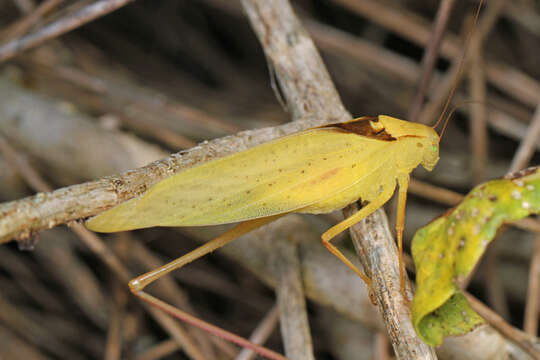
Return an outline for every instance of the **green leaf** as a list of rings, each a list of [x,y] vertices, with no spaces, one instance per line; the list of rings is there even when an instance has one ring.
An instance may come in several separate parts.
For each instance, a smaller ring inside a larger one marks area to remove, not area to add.
[[[412,306],[412,321],[419,336],[429,345],[440,345],[445,336],[466,334],[484,321],[474,312],[461,292],[460,285],[473,269],[500,226],[504,223],[515,221],[540,212],[540,168],[534,167],[508,176],[503,179],[486,182],[473,189],[464,199],[461,204],[417,231],[413,239],[412,253],[417,273],[416,277],[417,287]]]

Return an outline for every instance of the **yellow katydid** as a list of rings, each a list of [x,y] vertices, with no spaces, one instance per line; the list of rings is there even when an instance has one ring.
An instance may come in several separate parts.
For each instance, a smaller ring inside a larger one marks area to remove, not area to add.
[[[208,162],[179,173],[156,184],[140,197],[125,202],[87,221],[86,226],[91,230],[101,232],[115,232],[157,226],[192,226],[226,224],[285,214],[293,212],[319,214],[338,210],[359,199],[368,204],[357,213],[331,228],[322,235],[323,243],[338,257],[356,272],[370,285],[369,279],[343,256],[329,241],[339,233],[358,222],[383,205],[393,194],[397,181],[399,185],[399,203],[396,223],[400,253],[402,248],[402,235],[407,187],[410,172],[420,164],[430,171],[438,161],[439,136],[431,127],[381,115],[377,117],[363,117],[346,122],[310,129],[219,159]]]
[[[400,252],[401,289],[405,289],[401,255],[406,196],[410,172],[420,164],[430,171],[438,161],[439,137],[431,127],[382,115],[377,117],[364,117],[345,122],[310,129],[219,159],[188,169],[158,183],[140,197],[130,200],[87,221],[86,226],[93,231],[112,232],[157,226],[185,226],[212,225],[246,221],[230,231],[227,236],[216,239],[175,262],[141,277],[131,283],[133,289],[139,291],[157,278],[223,245],[238,235],[288,213],[325,213],[340,209],[360,199],[367,204],[360,211],[331,228],[322,235],[323,244],[335,255],[355,272],[370,286],[370,280],[330,242],[336,235],[364,218],[383,205],[393,195],[397,182],[399,186],[399,197],[396,227]]]

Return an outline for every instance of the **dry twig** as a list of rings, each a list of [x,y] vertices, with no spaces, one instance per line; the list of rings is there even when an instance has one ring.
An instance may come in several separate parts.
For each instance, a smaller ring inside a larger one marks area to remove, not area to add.
[[[12,40],[7,43],[0,46],[0,63],[5,61],[28,49],[36,46],[48,40],[61,35],[104,15],[116,10],[124,6],[134,0],[97,0],[92,3],[77,9],[67,14],[63,17],[32,32],[20,38]]]

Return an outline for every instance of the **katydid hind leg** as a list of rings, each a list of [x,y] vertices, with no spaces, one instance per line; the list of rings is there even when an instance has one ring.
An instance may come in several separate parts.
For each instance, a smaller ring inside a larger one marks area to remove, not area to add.
[[[255,229],[273,221],[286,214],[280,214],[274,216],[250,220],[239,224],[215,239],[209,241],[203,245],[171,262],[138,277],[129,282],[129,286],[132,293],[145,302],[165,312],[174,317],[186,322],[212,334],[217,336],[243,347],[248,348],[261,355],[269,359],[276,360],[287,360],[284,356],[264,347],[255,344],[244,338],[208,323],[161,300],[143,291],[146,286],[172,271],[179,269],[185,265],[223,246],[233,240]]]
[[[393,193],[395,189],[395,185],[393,186],[387,186],[383,188],[383,192],[377,197],[357,212],[329,229],[322,236],[323,245],[333,254],[337,257],[359,276],[366,284],[370,289],[371,293],[371,279],[348,259],[345,256],[340,250],[331,243],[331,240],[340,233],[366,217],[386,203]]]
[[[403,173],[398,175],[399,192],[398,193],[398,205],[396,217],[396,232],[398,243],[398,253],[400,277],[400,290],[404,299],[408,302],[405,285],[405,268],[403,260],[403,235],[405,215],[405,211],[407,196],[407,192],[409,180],[409,173]]]

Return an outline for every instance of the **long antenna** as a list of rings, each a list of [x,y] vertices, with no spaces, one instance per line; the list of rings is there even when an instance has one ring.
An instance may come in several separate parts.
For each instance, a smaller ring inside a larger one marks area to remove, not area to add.
[[[449,95],[442,111],[439,118],[436,123],[432,127],[435,129],[441,122],[445,116],[447,112],[456,90],[463,70],[463,67],[467,57],[467,53],[473,33],[476,29],[479,17],[480,11],[483,5],[484,0],[480,0],[480,2],[478,6],[474,17],[472,29],[468,32],[462,57],[459,65],[454,84],[450,91]],[[442,130],[440,136],[441,137],[445,130],[451,115],[453,114],[453,110],[446,119]]]
[[[450,110],[448,114],[447,119],[444,123],[444,124],[439,135],[439,138],[443,138],[442,137],[446,129],[449,122],[449,120],[457,109],[461,106],[465,104],[477,103],[482,104],[482,102],[480,102],[472,100],[466,100],[461,102],[456,105]]]

